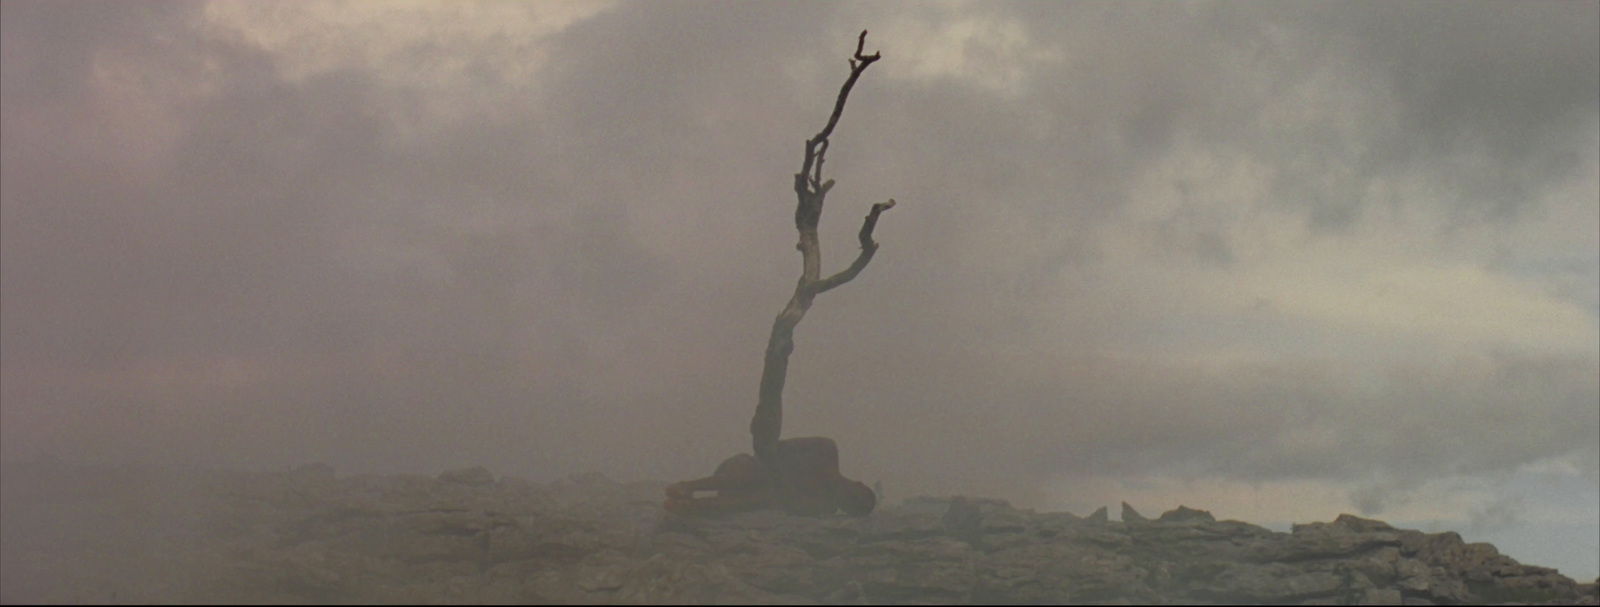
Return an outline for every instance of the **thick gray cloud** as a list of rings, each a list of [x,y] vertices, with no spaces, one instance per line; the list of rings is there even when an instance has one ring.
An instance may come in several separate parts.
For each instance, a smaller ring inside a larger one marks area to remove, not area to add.
[[[281,21],[226,21],[208,6],[6,2],[4,11],[0,349],[4,457],[269,467],[322,459],[346,469],[427,471],[482,462],[502,472],[544,478],[593,469],[628,478],[697,476],[745,445],[765,336],[797,273],[789,182],[806,139],[826,120],[857,30],[886,55],[858,84],[829,152],[827,170],[838,182],[823,221],[825,269],[843,267],[866,206],[893,196],[902,203],[879,224],[880,253],[858,281],[822,297],[800,328],[785,412],[789,435],[830,434],[845,448],[847,473],[886,481],[893,494],[979,492],[1039,505],[1075,479],[1170,477],[1248,483],[1321,483],[1353,492],[1351,506],[1378,512],[1430,478],[1496,476],[1548,462],[1573,462],[1592,481],[1600,464],[1600,379],[1593,342],[1600,268],[1594,226],[1600,51],[1594,3],[1345,5],[624,3],[530,41],[345,25],[351,48],[399,48],[384,56],[305,54],[327,34],[250,36]],[[1459,516],[1501,516],[1505,498]]]

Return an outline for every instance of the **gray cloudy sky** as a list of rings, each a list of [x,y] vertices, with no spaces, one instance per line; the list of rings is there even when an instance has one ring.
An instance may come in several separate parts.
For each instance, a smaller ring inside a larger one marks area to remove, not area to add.
[[[883,55],[856,86],[827,158],[835,187],[823,218],[824,272],[843,268],[868,205],[892,197],[901,203],[878,224],[879,254],[856,282],[821,296],[798,330],[785,407],[787,436],[828,435],[840,441],[847,475],[884,482],[890,497],[968,492],[1080,513],[1125,499],[1154,513],[1182,503],[1253,521],[1328,520],[1342,511],[1525,537],[1544,532],[1577,544],[1523,558],[1593,577],[1600,488],[1600,3],[536,3],[35,3],[4,3],[0,127],[0,458],[268,468],[321,460],[347,471],[426,472],[475,464],[537,480],[596,470],[621,479],[696,477],[745,449],[767,331],[798,277],[791,184],[806,139],[824,124],[860,29]]]

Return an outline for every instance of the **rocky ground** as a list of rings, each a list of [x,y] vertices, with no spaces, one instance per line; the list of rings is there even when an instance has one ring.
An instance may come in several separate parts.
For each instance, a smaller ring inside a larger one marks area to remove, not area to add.
[[[1124,504],[1120,522],[1110,521],[1103,509],[1087,517],[1018,510],[999,500],[919,498],[885,506],[866,519],[792,517],[769,511],[707,520],[667,516],[659,507],[662,483],[618,483],[594,474],[546,484],[495,477],[481,467],[428,476],[337,476],[326,466],[311,465],[283,473],[210,472],[183,476],[130,471],[73,471],[37,466],[6,468],[0,503],[0,598],[3,602],[104,603],[194,602],[273,603],[1253,603],[1325,604],[1598,603],[1595,583],[1579,584],[1551,569],[1520,564],[1486,544],[1467,544],[1455,533],[1426,534],[1348,515],[1280,533],[1184,507],[1147,519]]]

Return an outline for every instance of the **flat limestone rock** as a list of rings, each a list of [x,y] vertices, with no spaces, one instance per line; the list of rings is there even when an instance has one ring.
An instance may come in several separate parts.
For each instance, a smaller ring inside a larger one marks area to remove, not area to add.
[[[1521,564],[1487,544],[1467,543],[1456,533],[1427,534],[1349,515],[1280,533],[1239,521],[1218,521],[1204,510],[1180,506],[1151,520],[1123,503],[1121,522],[1109,521],[1104,507],[1083,518],[1064,512],[1035,512],[986,498],[911,498],[881,507],[869,517],[797,517],[770,510],[709,518],[678,517],[660,510],[661,482],[621,483],[592,473],[545,484],[508,477],[498,482],[481,466],[438,475],[338,476],[327,466],[311,465],[277,473],[220,471],[183,475],[120,471],[6,470],[3,602],[440,603],[720,603],[793,604],[976,603],[1597,604],[1596,584],[1575,582],[1552,569]],[[9,529],[41,530],[24,536]]]

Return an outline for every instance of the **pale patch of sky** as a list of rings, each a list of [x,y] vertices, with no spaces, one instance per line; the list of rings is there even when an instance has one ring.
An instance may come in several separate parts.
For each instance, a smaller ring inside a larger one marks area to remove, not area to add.
[[[317,0],[291,4],[244,2],[220,0],[208,3],[203,13],[204,29],[213,35],[236,38],[270,53],[281,76],[292,81],[340,70],[362,70],[395,87],[427,91],[427,112],[439,118],[458,119],[471,114],[491,113],[508,105],[506,95],[529,89],[548,60],[551,38],[574,24],[612,10],[618,3],[598,1],[502,2],[356,1]]]
[[[353,67],[377,69],[386,76],[436,84],[463,76],[470,60],[486,49],[499,49],[497,68],[509,69],[508,80],[529,75],[545,55],[538,43],[575,23],[613,9],[615,2],[556,1],[532,3],[484,2],[442,3],[416,0],[343,2],[334,0],[316,0],[289,5],[232,1],[212,1],[205,6],[205,24],[216,31],[231,33],[278,56],[283,76],[297,79],[329,70]],[[456,46],[474,51],[466,54],[426,53],[434,59],[419,64],[416,50],[432,46]]]
[[[975,9],[971,2],[934,2],[918,10],[899,12],[873,39],[882,42],[884,52],[903,62],[906,67],[888,77],[928,81],[947,79],[1008,97],[1014,97],[1023,91],[1030,73],[1037,65],[1063,61],[1067,57],[1061,47],[1031,38],[1024,24],[1015,17]],[[863,51],[872,54],[872,47]]]

